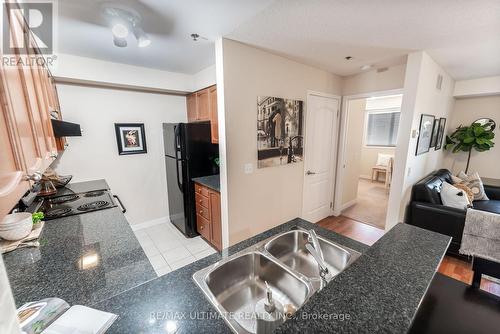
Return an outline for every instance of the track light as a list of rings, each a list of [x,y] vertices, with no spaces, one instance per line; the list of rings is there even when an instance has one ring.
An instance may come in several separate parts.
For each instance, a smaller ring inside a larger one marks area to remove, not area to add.
[[[123,39],[127,37],[129,33],[129,31],[126,25],[122,23],[117,23],[113,25],[112,30],[113,35],[117,38],[121,38]]]
[[[141,48],[149,46],[151,44],[151,40],[143,30],[143,29],[137,26],[134,26],[133,32],[138,42],[138,46]]]
[[[113,42],[115,46],[120,47],[126,47],[127,45],[127,40],[124,38],[116,37],[114,34],[113,36]]]
[[[132,9],[117,3],[103,3],[103,12],[105,16],[111,23],[111,29],[113,37],[113,42],[116,47],[127,47],[127,38],[131,30],[138,42],[138,47],[143,48],[148,46],[151,44],[151,40],[141,27],[141,23],[142,19],[139,13]]]

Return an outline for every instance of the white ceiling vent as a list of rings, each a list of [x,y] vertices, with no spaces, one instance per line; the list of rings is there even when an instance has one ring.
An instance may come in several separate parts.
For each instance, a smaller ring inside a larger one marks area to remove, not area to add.
[[[439,90],[441,90],[442,89],[443,75],[439,74],[438,73],[436,84],[436,88]]]

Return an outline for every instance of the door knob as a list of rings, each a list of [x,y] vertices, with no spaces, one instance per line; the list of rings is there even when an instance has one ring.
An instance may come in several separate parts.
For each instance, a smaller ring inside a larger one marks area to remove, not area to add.
[[[316,173],[309,170],[306,172],[306,175],[312,175],[316,174]]]

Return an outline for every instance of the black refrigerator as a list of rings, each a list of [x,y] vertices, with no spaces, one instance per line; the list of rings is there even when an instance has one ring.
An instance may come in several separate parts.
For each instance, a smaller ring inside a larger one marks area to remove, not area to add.
[[[198,235],[196,228],[196,210],[194,184],[191,180],[197,177],[213,175],[219,173],[218,167],[214,162],[214,158],[218,157],[218,144],[211,144],[211,131],[209,122],[198,122],[194,123],[163,123],[163,129],[168,196],[170,220],[175,227],[188,237],[193,237]]]

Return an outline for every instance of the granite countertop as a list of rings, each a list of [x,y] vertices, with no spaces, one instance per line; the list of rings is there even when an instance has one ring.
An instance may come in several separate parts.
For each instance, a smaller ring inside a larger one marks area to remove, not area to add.
[[[107,209],[46,221],[40,239],[41,247],[19,249],[3,255],[5,264],[13,293],[17,306],[48,297],[59,297],[71,304],[91,305],[157,277],[155,272],[121,211],[117,206]],[[104,180],[71,184],[57,193],[61,195],[109,188]]]
[[[312,297],[297,313],[297,317],[288,321],[275,331],[279,333],[362,332],[389,332],[402,333],[407,332],[431,281],[445,253],[450,241],[449,237],[404,224],[399,224],[384,235],[380,240],[370,247],[300,219],[295,219],[189,265],[94,305],[98,309],[119,314],[119,319],[109,328],[109,333],[164,333],[166,328],[168,333],[231,333],[230,329],[191,278],[194,273],[222,259],[281,232],[289,230],[297,226],[308,229],[313,228],[319,235],[363,253],[359,259],[330,282],[327,287]],[[299,318],[306,314],[309,318]]]
[[[220,175],[218,174],[216,175],[207,176],[194,178],[193,177],[192,181],[198,183],[211,189],[215,191],[220,192]]]

